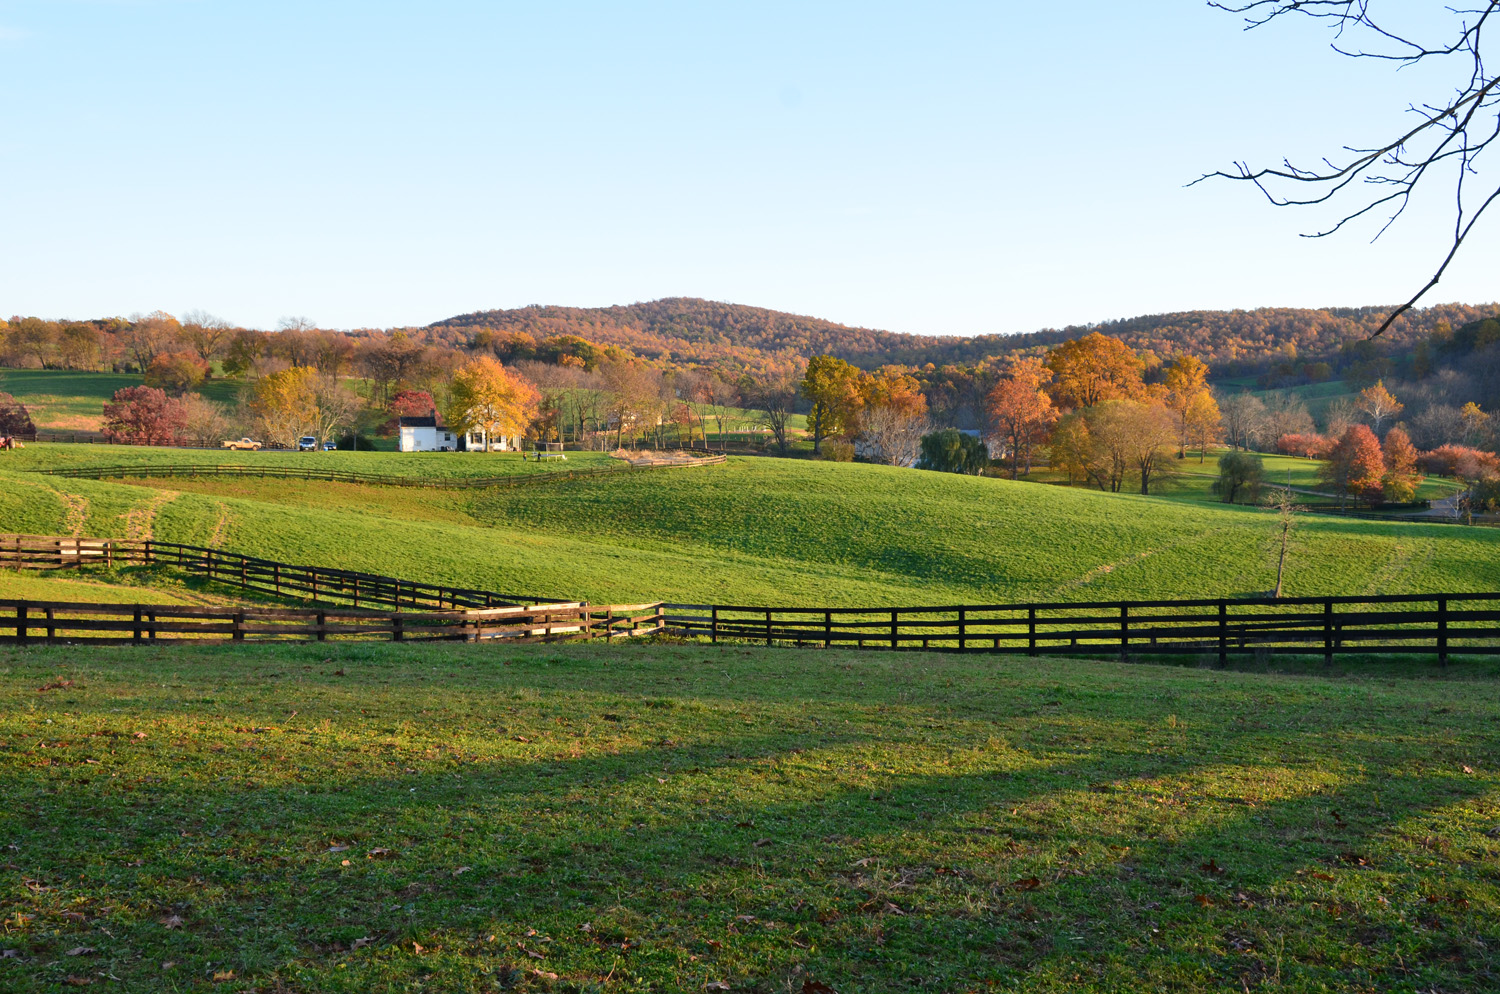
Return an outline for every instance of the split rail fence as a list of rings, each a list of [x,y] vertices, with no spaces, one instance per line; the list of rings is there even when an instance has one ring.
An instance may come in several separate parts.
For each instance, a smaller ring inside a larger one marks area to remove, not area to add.
[[[1405,596],[1048,603],[910,608],[792,608],[667,604],[665,625],[668,632],[711,639],[878,649],[1005,653],[1030,655],[1099,654],[1137,655],[1188,654],[1215,656],[1223,664],[1231,653],[1268,652],[1323,655],[1326,661],[1341,653],[1436,654],[1444,664],[1451,654],[1500,655],[1500,593],[1456,593]]]

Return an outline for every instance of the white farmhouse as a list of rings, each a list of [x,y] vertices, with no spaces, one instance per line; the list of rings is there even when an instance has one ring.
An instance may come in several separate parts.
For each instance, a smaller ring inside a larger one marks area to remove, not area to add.
[[[431,415],[420,417],[401,416],[398,421],[399,441],[399,449],[403,452],[438,451],[455,451],[459,444],[458,437],[445,427],[440,426],[435,411]]]

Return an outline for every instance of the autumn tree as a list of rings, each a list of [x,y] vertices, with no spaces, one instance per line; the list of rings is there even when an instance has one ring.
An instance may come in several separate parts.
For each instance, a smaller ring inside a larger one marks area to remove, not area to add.
[[[1220,405],[1224,430],[1227,442],[1237,450],[1252,449],[1265,428],[1266,410],[1264,402],[1254,394],[1246,390],[1226,395]]]
[[[29,436],[35,433],[35,426],[25,405],[8,393],[0,392],[0,437]]]
[[[379,428],[380,434],[392,434],[397,430],[400,417],[429,417],[437,410],[437,405],[431,393],[424,390],[404,390],[397,393],[387,405],[387,419]]]
[[[210,371],[207,375],[211,377],[212,362],[222,359],[235,330],[230,322],[201,310],[192,310],[183,315],[179,336],[183,344],[189,347]]]
[[[173,351],[178,344],[181,326],[177,319],[171,315],[158,310],[145,315],[133,315],[122,333],[124,347],[134,361],[137,368],[144,373],[159,353]]]
[[[768,376],[752,383],[747,392],[746,399],[752,406],[751,424],[769,434],[781,456],[787,456],[790,447],[789,426],[799,391],[799,384],[792,375],[784,373],[773,373]]]
[[[58,340],[58,358],[65,368],[73,370],[94,370],[98,368],[103,356],[103,341],[100,332],[90,324],[79,322],[73,322],[64,326]]]
[[[1010,457],[1012,479],[1018,479],[1023,459],[1029,476],[1033,447],[1045,443],[1047,430],[1056,422],[1058,413],[1045,389],[1053,374],[1041,359],[1034,357],[1020,357],[1011,361],[1003,378],[998,381],[987,397],[986,409],[997,438]]]
[[[847,362],[829,355],[818,355],[810,360],[801,385],[801,394],[811,405],[806,421],[812,436],[814,455],[821,454],[822,441],[828,437],[850,434],[857,429],[857,419],[862,401],[860,387],[861,371]]]
[[[1379,441],[1367,425],[1356,424],[1349,427],[1333,446],[1321,468],[1320,479],[1340,496],[1341,502],[1349,496],[1374,503],[1381,499],[1385,467],[1384,455]]]
[[[881,368],[871,375],[860,378],[859,440],[865,445],[867,459],[890,465],[911,466],[919,457],[922,438],[930,429],[927,413],[927,401],[917,381],[906,367],[888,365]]]
[[[1406,503],[1414,499],[1416,489],[1422,479],[1417,470],[1418,453],[1405,430],[1398,426],[1388,432],[1382,444],[1382,452],[1385,472],[1382,481],[1382,490],[1385,501],[1396,503]]]
[[[182,436],[198,447],[215,448],[232,433],[232,422],[222,406],[195,393],[190,393],[178,400],[182,421]]]
[[[1208,394],[1207,381],[1209,367],[1195,356],[1183,353],[1177,356],[1167,365],[1163,382],[1167,389],[1165,404],[1176,418],[1179,430],[1179,446],[1178,457],[1183,459],[1191,430],[1188,413],[1200,396],[1205,394],[1211,402],[1213,398]]]
[[[1358,410],[1368,418],[1377,437],[1381,436],[1383,424],[1400,413],[1405,408],[1385,386],[1383,381],[1378,381],[1361,391],[1356,402]]]
[[[310,366],[294,366],[262,377],[256,382],[250,405],[251,410],[260,425],[267,442],[285,448],[294,448],[299,438],[316,433],[319,417],[317,406],[317,373]]]
[[[103,405],[104,433],[110,441],[132,444],[167,445],[175,443],[184,424],[183,410],[180,403],[160,389],[148,386],[125,387],[115,392],[111,400]]]
[[[1164,406],[1127,400],[1114,402],[1122,408],[1119,429],[1125,433],[1125,442],[1133,468],[1138,477],[1141,495],[1149,495],[1151,486],[1164,472],[1170,461],[1172,443],[1175,439],[1177,429],[1172,416]]]
[[[1182,413],[1181,418],[1187,440],[1193,443],[1200,453],[1200,465],[1204,462],[1206,451],[1222,437],[1222,416],[1218,404],[1211,391],[1205,389],[1197,392]]]
[[[191,390],[206,378],[209,365],[193,352],[179,351],[158,354],[151,362],[145,373],[144,381],[146,385],[159,388],[175,396],[179,396]]]
[[[520,436],[536,414],[539,398],[536,387],[507,369],[497,360],[485,354],[467,361],[459,368],[452,381],[447,409],[447,423],[456,431],[466,433],[478,431],[485,435],[485,451],[490,451],[494,440]]]
[[[1065,404],[1076,409],[1093,407],[1107,400],[1133,397],[1142,392],[1142,377],[1145,365],[1137,354],[1118,339],[1095,332],[1063,343],[1049,352],[1046,364],[1055,377],[1057,397]]]

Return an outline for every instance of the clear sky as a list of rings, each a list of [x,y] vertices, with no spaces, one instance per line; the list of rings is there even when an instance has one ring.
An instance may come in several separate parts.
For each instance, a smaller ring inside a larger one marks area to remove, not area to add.
[[[111,0],[0,0],[0,312],[76,318],[200,308],[252,327],[303,314],[330,328],[423,324],[465,311],[539,303],[597,306],[682,294],[752,304],[898,331],[963,334],[1017,331],[1187,308],[1380,304],[1406,298],[1429,274],[1450,221],[1448,195],[1436,190],[1374,247],[1367,228],[1323,242],[1298,239],[1320,216],[1270,208],[1247,186],[1183,184],[1240,157],[1263,163],[1383,138],[1435,78],[1347,61],[1327,51],[1328,35],[1305,21],[1244,33],[1237,19],[1194,0],[1054,2],[572,2]],[[1429,302],[1495,300],[1500,222],[1493,218]]]

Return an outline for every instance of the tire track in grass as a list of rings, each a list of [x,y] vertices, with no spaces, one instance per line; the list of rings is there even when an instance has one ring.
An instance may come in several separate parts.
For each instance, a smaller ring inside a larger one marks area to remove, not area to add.
[[[82,495],[67,493],[48,484],[32,480],[17,479],[12,481],[18,485],[36,487],[58,498],[64,509],[64,514],[61,524],[61,530],[73,538],[82,537],[85,529],[89,507],[89,500]]]
[[[1120,569],[1139,564],[1153,556],[1171,551],[1181,546],[1217,535],[1228,533],[1230,529],[1221,527],[1207,531],[1185,536],[1163,545],[1142,550],[1112,562],[1101,564],[1075,578],[1053,588],[1053,595],[1064,595],[1069,592],[1077,590]]]
[[[126,524],[126,538],[131,541],[152,541],[154,537],[154,523],[161,509],[180,496],[180,492],[164,490],[158,492],[143,506],[127,512],[121,516]]]
[[[226,540],[229,528],[232,523],[232,516],[228,505],[221,501],[214,501],[219,511],[219,515],[213,531],[208,540],[208,547],[220,550]]]

